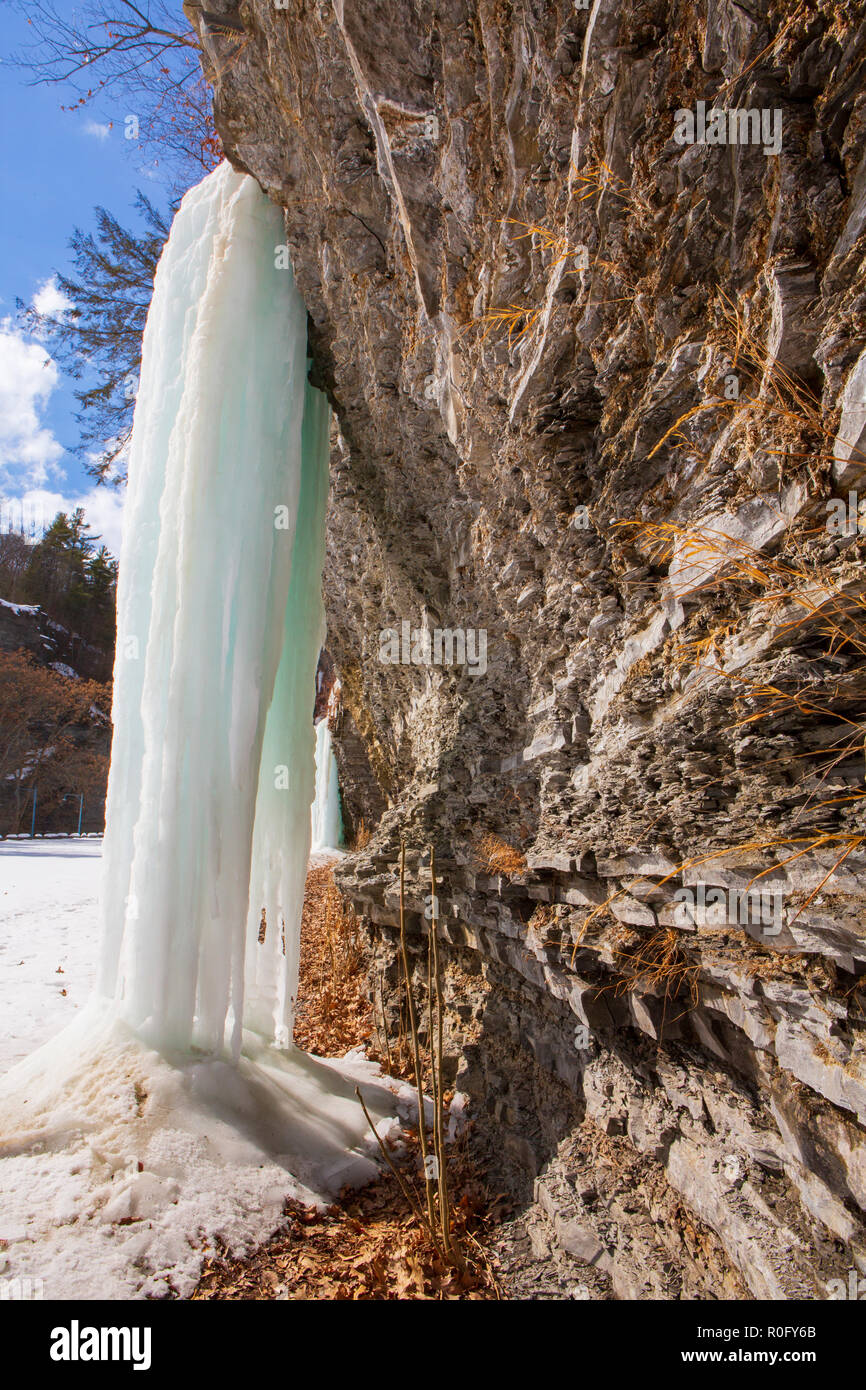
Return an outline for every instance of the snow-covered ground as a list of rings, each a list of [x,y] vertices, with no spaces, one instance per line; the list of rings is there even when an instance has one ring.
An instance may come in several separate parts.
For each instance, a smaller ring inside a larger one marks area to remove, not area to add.
[[[0,840],[0,1075],[43,1044],[76,1016],[89,997],[96,974],[99,943],[98,897],[100,884],[102,837],[70,838]],[[342,858],[340,851],[330,849],[311,853],[309,867],[317,867]]]
[[[0,1276],[40,1282],[46,1298],[125,1298],[191,1292],[205,1252],[217,1238],[238,1252],[262,1240],[279,1225],[285,1197],[328,1201],[346,1184],[364,1183],[375,1173],[378,1154],[354,1092],[359,1084],[380,1133],[397,1139],[415,1104],[411,1087],[380,1076],[379,1069],[356,1052],[337,1062],[271,1049],[253,1034],[244,1034],[244,1053],[237,1068],[220,1059],[156,1052],[140,1042],[104,1002],[87,1001],[96,971],[101,842],[59,839],[0,841]],[[316,863],[336,858],[332,853],[314,856]]]
[[[76,1016],[89,996],[95,976],[98,947],[98,903],[102,838],[0,840],[0,1074],[43,1044]]]

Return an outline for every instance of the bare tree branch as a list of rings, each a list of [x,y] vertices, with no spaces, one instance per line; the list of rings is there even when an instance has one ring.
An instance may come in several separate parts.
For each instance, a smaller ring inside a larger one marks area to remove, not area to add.
[[[131,0],[93,0],[69,18],[59,13],[53,0],[16,0],[16,7],[25,15],[32,30],[32,41],[12,57],[12,62],[31,71],[34,82],[69,83],[85,96],[114,85],[126,86],[138,81],[144,68],[180,54],[198,55],[199,48],[195,33],[166,0],[144,0],[140,5]],[[184,81],[198,77],[197,64],[190,63]]]

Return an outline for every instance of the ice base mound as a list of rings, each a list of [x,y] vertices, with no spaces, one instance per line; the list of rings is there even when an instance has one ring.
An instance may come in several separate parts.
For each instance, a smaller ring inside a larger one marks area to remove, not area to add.
[[[0,1264],[6,1277],[41,1280],[45,1299],[130,1298],[189,1294],[197,1281],[204,1255],[217,1239],[238,1253],[264,1240],[279,1224],[286,1197],[325,1203],[347,1185],[362,1185],[376,1175],[376,1144],[353,1091],[358,1084],[381,1136],[400,1129],[396,1111],[408,1113],[410,1088],[382,1077],[378,1068],[358,1054],[326,1062],[298,1051],[278,1052],[247,1033],[239,1065],[211,1058],[175,1057],[148,1049],[106,1006],[95,1003],[62,1034],[0,1078],[0,1238]]]

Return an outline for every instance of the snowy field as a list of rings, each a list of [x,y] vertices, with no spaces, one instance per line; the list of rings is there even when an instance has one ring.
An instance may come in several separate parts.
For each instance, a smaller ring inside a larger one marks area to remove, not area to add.
[[[54,838],[0,841],[0,1074],[42,1045],[77,1015],[88,998],[94,981],[98,949],[98,903],[102,842],[99,837],[81,839]]]
[[[377,1172],[377,1150],[354,1092],[359,1084],[381,1134],[397,1141],[415,1106],[411,1087],[386,1078],[358,1052],[338,1061],[273,1050],[254,1034],[244,1034],[244,1053],[237,1067],[217,1058],[196,1058],[153,1051],[131,1034],[105,1003],[88,1002],[97,964],[101,840],[0,841],[0,1276],[37,1282],[47,1298],[130,1298],[191,1292],[206,1252],[217,1238],[235,1252],[250,1249],[277,1228],[287,1195],[303,1201],[330,1201],[344,1185],[367,1182]],[[335,857],[328,852],[311,856],[314,863]]]
[[[98,901],[101,865],[102,837],[80,839],[53,838],[0,841],[0,1075],[51,1038],[79,1012],[88,999],[95,977],[99,943]],[[340,851],[324,850],[310,854],[311,868],[339,859]]]

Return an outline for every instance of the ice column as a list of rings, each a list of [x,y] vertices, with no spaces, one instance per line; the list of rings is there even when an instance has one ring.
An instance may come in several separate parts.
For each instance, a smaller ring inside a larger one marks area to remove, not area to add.
[[[322,626],[320,588],[327,471],[328,406],[307,384],[306,311],[288,269],[277,268],[274,248],[284,240],[281,216],[252,180],[224,164],[184,197],[160,263],[144,338],[141,378],[135,413],[119,584],[113,742],[104,851],[102,993],[116,998],[121,1015],[144,1037],[163,1048],[240,1049],[242,1020],[285,1042],[296,963],[299,908],[309,842],[313,773],[312,696]]]
[[[327,500],[329,409],[324,396],[308,386],[303,421],[303,469],[289,593],[285,611],[283,651],[266,728],[259,778],[246,947],[246,990],[245,1025],[285,1046],[290,1042],[299,962],[299,930],[311,836],[310,810],[315,784],[314,741],[312,710],[316,671],[325,628],[321,583],[325,541],[325,509]]]
[[[316,725],[315,763],[316,769],[315,795],[312,807],[312,850],[335,849],[342,843],[343,831],[339,787],[338,767],[333,749],[330,729],[327,716],[323,716]]]

